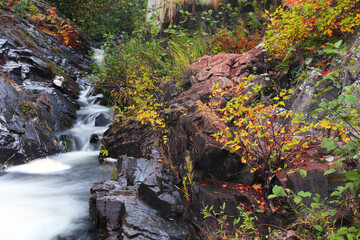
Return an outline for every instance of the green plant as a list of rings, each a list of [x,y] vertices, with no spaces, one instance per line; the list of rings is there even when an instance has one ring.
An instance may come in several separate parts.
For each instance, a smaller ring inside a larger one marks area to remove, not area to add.
[[[34,107],[32,106],[32,102],[28,100],[24,100],[22,101],[21,101],[18,105],[21,111],[25,116],[29,116],[34,110]]]
[[[111,180],[116,181],[117,179],[117,169],[115,164],[113,164],[112,169],[112,175]]]
[[[338,198],[334,198],[334,196],[338,196],[339,192],[335,191],[331,194],[332,198],[321,198],[320,194],[301,191],[295,194],[288,189],[284,189],[283,187],[275,185],[272,190],[273,194],[269,195],[269,199],[273,198],[284,197],[291,198],[295,205],[292,209],[296,217],[294,223],[289,225],[287,229],[294,229],[297,233],[297,235],[303,239],[325,239],[337,239],[341,240],[348,239],[359,239],[360,233],[359,224],[360,222],[358,218],[353,219],[352,226],[343,225],[342,217],[341,215],[348,213],[351,215],[349,210],[344,207],[344,200]],[[338,189],[344,189],[341,185]]]
[[[0,2],[0,6],[1,4],[2,8],[7,9],[18,14],[19,14],[20,17],[24,17],[27,15],[24,13],[29,13],[30,15],[34,15],[38,13],[38,11],[37,7],[33,4],[32,0],[1,0]]]
[[[182,182],[182,186],[183,188],[179,191],[184,194],[185,198],[185,204],[189,206],[191,206],[192,200],[192,195],[194,188],[194,183],[195,185],[194,178],[194,173],[193,164],[190,158],[191,157],[186,157],[185,162],[185,170],[186,176],[183,177]]]
[[[105,147],[107,146],[102,145],[100,150],[100,154],[102,157],[106,157],[109,156],[109,152],[107,148]]]
[[[225,239],[235,240],[238,239],[245,239],[250,240],[260,239],[260,236],[258,230],[255,225],[254,221],[258,218],[250,211],[246,211],[240,207],[237,207],[237,209],[240,213],[240,217],[228,216],[225,212],[226,205],[225,201],[221,207],[220,205],[220,212],[213,211],[213,206],[208,206],[204,207],[201,212],[204,218],[211,218],[220,226],[215,232],[215,236],[204,236],[211,239],[213,238],[220,239],[218,238]],[[230,218],[232,218],[232,226],[229,227],[230,223]],[[210,235],[212,233],[207,233]]]
[[[119,35],[124,33],[131,34],[136,27],[136,21],[145,21],[145,6],[146,2],[142,0],[124,1],[126,0],[98,0],[94,1],[78,0],[73,1],[71,0],[49,0],[54,4],[68,17],[76,21],[79,26],[93,38],[97,40],[102,39],[104,34]]]

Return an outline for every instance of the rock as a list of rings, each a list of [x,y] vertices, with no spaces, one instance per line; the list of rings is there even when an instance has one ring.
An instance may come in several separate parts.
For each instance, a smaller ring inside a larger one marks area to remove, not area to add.
[[[120,156],[117,162],[117,168],[119,180],[124,186],[136,186],[138,189],[139,196],[150,205],[154,208],[158,210],[163,217],[176,219],[183,218],[185,206],[182,204],[180,196],[178,192],[173,186],[175,179],[170,172],[168,168],[166,168],[164,164],[154,160],[150,160],[143,158],[137,159],[132,157]]]
[[[161,239],[186,239],[186,231],[179,225],[171,221],[162,218],[159,213],[137,197],[136,190],[132,187],[124,187],[115,181],[108,180],[95,184],[91,189],[90,210],[90,214],[93,220],[100,229],[99,239],[152,239],[156,240]]]
[[[323,198],[328,197],[339,185],[342,181],[335,181],[336,177],[335,173],[323,176],[328,169],[334,168],[333,163],[323,162],[325,163],[320,163],[314,160],[314,161],[305,162],[301,169],[307,171],[307,177],[302,177],[300,173],[295,171],[292,173],[288,173],[296,167],[286,169],[281,171],[277,174],[277,178],[281,184],[284,188],[288,188],[294,192],[294,193],[298,193],[300,191],[309,191],[313,193],[319,193]]]
[[[54,154],[72,147],[62,145],[70,141],[60,140],[57,134],[71,127],[78,108],[76,102],[79,92],[79,86],[76,80],[81,77],[81,71],[90,71],[90,62],[70,48],[66,47],[54,37],[41,31],[35,26],[36,22],[25,18],[21,19],[10,11],[1,11],[0,16],[0,117],[0,134],[1,138],[0,151],[0,166],[19,164],[32,159]],[[54,76],[61,76],[55,80]],[[35,4],[43,4],[39,2]]]
[[[93,133],[90,137],[90,138],[89,142],[92,143],[97,144],[95,143],[99,143],[100,140],[98,135],[94,134]]]
[[[296,234],[296,232],[292,230],[287,230],[289,231],[278,231],[270,234],[270,239],[283,240],[297,240],[299,239]]]
[[[226,132],[227,126],[216,117],[208,108],[198,111],[196,105],[201,102],[197,102],[194,106],[187,110],[185,115],[180,116],[175,127],[171,132],[169,141],[170,147],[170,155],[174,165],[179,166],[184,164],[186,152],[190,152],[190,157],[194,164],[195,168],[203,171],[205,175],[213,177],[218,179],[225,180],[239,181],[239,182],[251,184],[251,178],[245,177],[242,173],[242,169],[246,166],[239,161],[241,156],[240,153],[232,153],[227,149],[222,147],[224,145],[212,140],[211,134],[217,133],[221,131]],[[249,171],[248,175],[253,175]]]
[[[99,126],[104,127],[102,126],[107,126],[111,123],[112,123],[111,119],[107,116],[106,116],[102,113],[98,115],[95,119],[95,126]]]
[[[53,84],[57,87],[62,88],[62,87],[64,83],[64,77],[60,76],[55,76],[55,78],[53,80]]]
[[[126,155],[136,157],[144,157],[151,152],[152,147],[156,144],[157,140],[156,132],[151,125],[143,125],[138,121],[134,119],[130,119],[119,126],[116,124],[111,125],[109,129],[105,132],[102,140],[102,144],[105,145],[109,153],[109,157],[117,158],[120,155]]]
[[[168,102],[180,94],[180,90],[178,86],[176,85],[176,81],[174,80],[169,80],[160,84],[158,88],[160,89],[160,91],[159,96],[160,94],[159,101],[162,102]]]

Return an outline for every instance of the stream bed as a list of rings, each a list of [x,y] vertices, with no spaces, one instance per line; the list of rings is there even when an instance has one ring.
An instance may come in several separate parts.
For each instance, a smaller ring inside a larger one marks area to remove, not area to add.
[[[37,159],[26,164],[10,167],[0,174],[0,210],[1,214],[0,223],[0,239],[13,240],[40,240],[63,239],[97,239],[97,232],[91,222],[88,211],[88,203],[90,195],[89,190],[93,183],[105,179],[109,179],[114,168],[113,164],[99,165],[98,158],[99,150],[99,144],[89,144],[91,135],[95,134],[101,137],[107,126],[95,126],[95,118],[101,114],[109,117],[109,109],[96,103],[100,96],[86,97],[89,88],[84,83],[78,102],[81,107],[78,111],[78,116],[73,128],[62,134],[67,134],[72,137],[73,151],[50,156],[45,159]]]

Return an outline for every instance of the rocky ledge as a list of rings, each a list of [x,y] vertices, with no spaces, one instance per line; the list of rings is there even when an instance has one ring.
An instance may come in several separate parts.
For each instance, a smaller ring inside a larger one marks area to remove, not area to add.
[[[69,128],[76,117],[77,106],[76,101],[80,90],[78,81],[81,77],[81,72],[90,72],[89,61],[70,48],[64,45],[53,36],[39,30],[35,22],[30,19],[21,19],[11,11],[0,11],[0,141],[0,168],[11,165],[24,163],[28,160],[56,153],[65,150],[69,145],[65,136],[57,136],[62,131]]]
[[[97,183],[91,188],[90,210],[90,214],[93,220],[100,230],[99,239],[151,239],[155,240],[162,239],[190,239],[188,228],[181,221],[185,221],[186,209],[180,200],[179,192],[174,188],[172,176],[167,167],[153,158],[151,159],[127,157],[123,155],[118,158],[117,166],[118,176],[118,181],[108,180]],[[153,156],[160,156],[153,149]]]

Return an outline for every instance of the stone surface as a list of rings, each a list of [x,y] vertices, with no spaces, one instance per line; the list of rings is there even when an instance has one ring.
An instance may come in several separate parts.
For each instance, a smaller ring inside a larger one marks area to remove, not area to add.
[[[148,196],[155,193],[151,191],[149,192],[142,190],[144,183],[139,183],[140,187],[137,191],[137,186],[125,183],[120,178],[119,182],[110,180],[94,184],[91,189],[90,210],[90,214],[93,220],[100,229],[99,239],[152,239],[156,240],[161,239],[186,239],[189,237],[186,226],[182,226],[164,217],[164,213],[157,210],[145,200],[151,200]],[[137,196],[139,191],[141,197]],[[158,200],[158,197],[153,198]],[[132,159],[126,159],[131,161]]]
[[[143,125],[138,121],[134,119],[130,119],[124,123],[120,126],[113,124],[104,134],[102,141],[109,153],[109,157],[116,158],[121,155],[126,155],[136,157],[144,157],[152,152],[150,151],[157,141],[156,133],[152,126],[148,125]]]
[[[185,207],[182,203],[179,193],[174,186],[175,178],[169,169],[167,165],[153,159],[149,160],[144,158],[138,158],[128,157],[123,155],[118,158],[117,167],[119,182],[123,184],[123,186],[135,186],[137,189],[140,197],[159,212],[163,217],[177,219],[185,217],[186,214]],[[157,154],[155,150],[153,150],[153,157]]]
[[[95,119],[95,126],[107,126],[112,122],[110,118],[104,114],[102,113],[98,115]]]
[[[62,151],[63,147],[62,142],[56,134],[69,128],[76,117],[78,106],[76,102],[80,89],[77,81],[81,76],[81,71],[90,71],[90,65],[88,60],[63,44],[54,37],[39,30],[33,21],[19,18],[13,13],[9,11],[0,11],[0,127],[0,167],[16,164],[21,164],[28,160],[53,154]],[[52,84],[56,76],[63,81],[61,85]],[[40,1],[35,4],[45,4]]]

